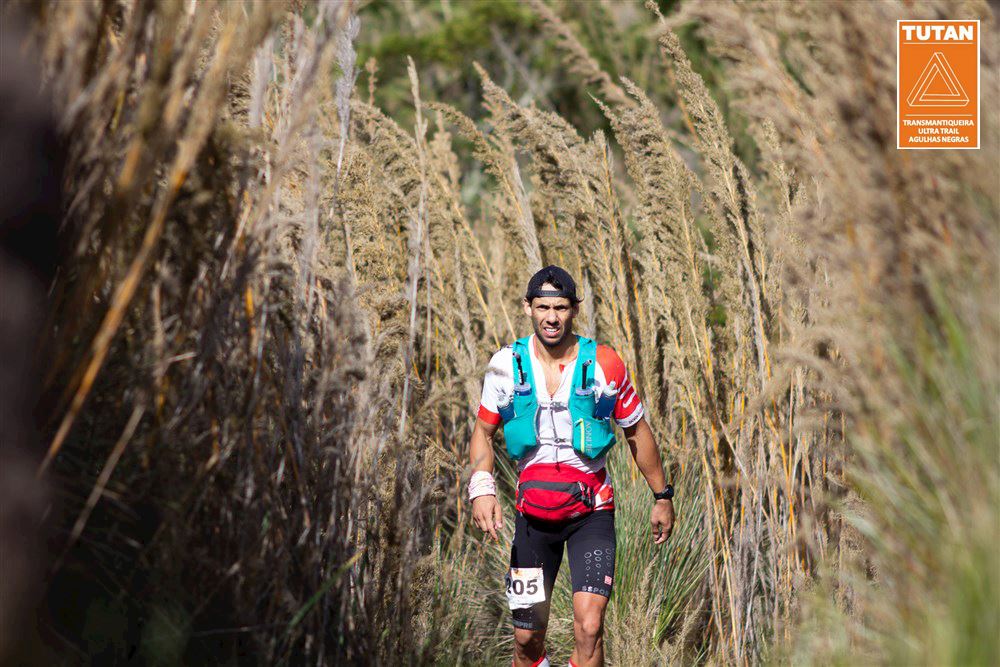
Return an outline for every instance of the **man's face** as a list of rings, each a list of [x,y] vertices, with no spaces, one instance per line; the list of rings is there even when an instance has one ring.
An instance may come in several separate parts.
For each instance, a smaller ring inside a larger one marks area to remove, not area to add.
[[[574,304],[566,297],[534,297],[529,304],[528,300],[523,301],[524,311],[531,319],[536,336],[541,343],[548,347],[558,346],[566,337],[572,333],[572,322],[578,311],[578,306]],[[543,289],[557,289],[548,283],[544,283]]]

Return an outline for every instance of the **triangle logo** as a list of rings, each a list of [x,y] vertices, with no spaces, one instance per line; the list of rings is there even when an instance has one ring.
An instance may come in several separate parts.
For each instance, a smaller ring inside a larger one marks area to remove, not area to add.
[[[907,103],[913,107],[965,107],[969,102],[969,98],[948,61],[942,52],[934,52],[907,97]]]

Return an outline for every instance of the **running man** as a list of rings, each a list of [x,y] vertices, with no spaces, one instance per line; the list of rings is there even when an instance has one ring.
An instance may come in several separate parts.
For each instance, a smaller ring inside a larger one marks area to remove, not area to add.
[[[605,468],[606,453],[615,442],[612,419],[624,432],[633,456],[654,496],[651,513],[651,537],[657,545],[666,541],[674,525],[673,488],[666,483],[660,456],[640,400],[616,351],[572,332],[580,301],[574,280],[560,267],[548,266],[531,277],[522,305],[532,322],[534,334],[511,343],[493,355],[485,378],[481,402],[470,445],[473,474],[468,486],[474,522],[495,540],[504,518],[494,490],[492,436],[502,424],[508,455],[518,463],[515,528],[506,582],[507,596],[513,619],[515,645],[513,666],[548,666],[545,639],[552,590],[566,545],[572,582],[575,644],[569,666],[586,667],[603,664],[603,619],[613,585],[616,549],[613,486]]]

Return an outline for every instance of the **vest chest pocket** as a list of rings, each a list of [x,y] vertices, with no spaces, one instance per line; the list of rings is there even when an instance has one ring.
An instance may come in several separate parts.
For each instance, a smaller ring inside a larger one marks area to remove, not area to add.
[[[573,427],[573,448],[582,456],[589,459],[597,458],[615,443],[615,435],[607,420],[584,415],[575,420]]]
[[[509,456],[514,459],[521,459],[529,450],[536,445],[535,428],[535,410],[527,410],[517,415],[509,421],[505,422],[503,428],[507,451]]]

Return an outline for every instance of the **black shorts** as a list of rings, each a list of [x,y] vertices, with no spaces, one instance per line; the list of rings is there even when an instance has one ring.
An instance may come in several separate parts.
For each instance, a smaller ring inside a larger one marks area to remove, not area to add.
[[[580,518],[556,524],[534,520],[519,513],[515,513],[515,528],[510,560],[510,570],[506,576],[507,594],[515,628],[544,629],[547,625],[552,590],[563,556],[563,544],[567,546],[573,592],[588,592],[610,597],[613,584],[616,543],[613,510],[596,510]],[[539,579],[543,579],[543,586],[539,586]]]

